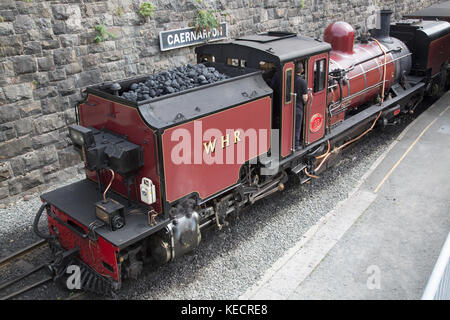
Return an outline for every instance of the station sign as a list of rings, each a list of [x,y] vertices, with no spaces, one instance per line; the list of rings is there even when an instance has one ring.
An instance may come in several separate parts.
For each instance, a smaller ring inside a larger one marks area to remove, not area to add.
[[[208,31],[204,30],[200,31],[193,27],[189,28],[177,29],[166,31],[162,31],[159,33],[160,43],[160,50],[165,51],[179,48],[184,47],[191,46],[202,43],[209,42],[226,39],[227,37],[227,23],[221,23],[219,28],[215,28]]]

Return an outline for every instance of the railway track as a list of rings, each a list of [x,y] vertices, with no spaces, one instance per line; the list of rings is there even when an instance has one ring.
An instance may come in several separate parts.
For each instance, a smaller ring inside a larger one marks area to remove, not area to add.
[[[19,276],[15,277],[0,284],[0,300],[7,300],[15,297],[30,290],[40,286],[52,280],[54,278],[49,275],[45,275],[38,280],[19,289],[6,295],[2,295],[2,292],[8,289],[12,286],[33,275],[43,270],[47,267],[47,264],[39,264],[39,265],[27,271]],[[44,240],[40,240],[24,248],[19,250],[8,256],[0,260],[0,269],[4,269],[5,267],[25,258],[28,255],[40,249],[48,246],[48,243]]]
[[[1,268],[6,265],[7,265],[16,259],[25,255],[33,251],[42,247],[48,246],[48,243],[44,240],[42,239],[22,249],[21,249],[14,253],[0,260],[0,268]]]
[[[53,281],[54,277],[49,268],[48,267],[49,263],[41,263],[36,266],[31,268],[22,274],[6,281],[0,283],[0,300],[7,300],[16,298],[28,291],[35,289],[49,282]],[[25,257],[34,253],[41,249],[48,247],[46,240],[40,240],[5,257],[0,260],[0,271],[6,269],[6,267],[23,260]],[[73,300],[82,299],[84,296],[84,292],[78,292],[74,294],[70,294],[62,300]],[[27,283],[14,291],[8,290],[14,286],[18,286],[21,282],[25,282],[29,277],[35,277],[31,283]],[[33,276],[37,274],[41,274],[38,276]],[[4,292],[8,292],[5,295]]]

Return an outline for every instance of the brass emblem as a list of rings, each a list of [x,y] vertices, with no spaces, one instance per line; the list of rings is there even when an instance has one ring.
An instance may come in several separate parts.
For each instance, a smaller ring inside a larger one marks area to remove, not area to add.
[[[210,142],[204,142],[203,145],[207,154],[213,153],[215,151],[217,138],[213,138],[215,139],[208,141]],[[226,147],[230,146],[230,134],[227,134],[221,137],[221,144],[223,150]],[[234,144],[241,141],[240,135],[240,131],[236,130],[233,135],[234,139]]]

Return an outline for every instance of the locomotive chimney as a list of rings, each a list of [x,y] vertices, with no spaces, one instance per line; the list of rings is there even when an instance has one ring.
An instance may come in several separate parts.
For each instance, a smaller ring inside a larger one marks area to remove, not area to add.
[[[380,40],[385,40],[383,41],[389,42],[390,38],[390,19],[391,21],[392,10],[388,9],[384,9],[380,11],[380,27],[379,36]]]

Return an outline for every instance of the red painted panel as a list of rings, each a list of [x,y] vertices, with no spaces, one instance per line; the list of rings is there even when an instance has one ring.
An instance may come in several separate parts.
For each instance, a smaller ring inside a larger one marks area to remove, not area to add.
[[[162,135],[164,171],[166,186],[166,198],[169,203],[194,192],[198,193],[200,198],[204,199],[238,182],[240,169],[243,162],[256,157],[267,152],[270,147],[271,107],[271,97],[265,97],[197,120],[188,122],[166,130]],[[205,146],[215,146],[214,152],[205,152]],[[238,136],[242,140],[234,139],[234,134],[237,130]],[[239,150],[246,150],[243,154]],[[238,153],[243,155],[238,157]],[[227,142],[227,133],[229,145]]]
[[[294,100],[291,96],[291,100],[287,104],[285,99],[286,95],[285,80],[287,70],[292,70],[292,77],[291,88],[289,88],[290,92],[294,92],[294,87],[295,71],[293,61],[285,64],[283,68],[282,87],[282,94],[281,92],[282,100],[282,117],[281,140],[281,156],[285,157],[291,154],[292,152],[293,135],[295,134],[295,130],[293,127]]]
[[[154,133],[145,123],[140,116],[138,110],[135,108],[119,104],[90,94],[87,102],[80,105],[80,124],[86,127],[90,126],[99,129],[104,128],[122,135],[127,135],[128,139],[132,142],[143,147],[144,157],[144,166],[138,173],[131,186],[131,198],[135,200],[139,197],[139,187],[143,177],[147,177],[151,179],[155,185],[157,196],[157,202],[151,206],[158,212],[161,212],[160,178],[158,173],[157,162],[157,146],[156,137]],[[126,187],[121,176],[117,175],[112,185],[111,189],[116,192],[125,196],[127,195]],[[104,185],[109,183],[111,177],[109,171],[105,170],[101,175],[101,180]],[[97,181],[97,177],[95,172],[87,171],[87,176],[92,180]]]
[[[445,61],[450,62],[450,35],[447,35],[430,43],[427,68],[432,68],[432,75],[436,74],[436,73],[440,72],[440,67]]]
[[[80,248],[79,255],[80,259],[100,274],[106,277],[112,277],[115,281],[120,281],[120,273],[118,268],[116,255],[119,253],[119,249],[114,246],[100,237],[95,241],[81,238],[65,226],[49,216],[47,216],[50,233],[55,235],[55,230],[57,230],[57,237],[62,247],[67,250],[72,249],[76,247]],[[87,234],[87,228],[71,218],[70,218],[64,213],[53,206],[49,208],[55,216],[67,223],[69,221],[85,231],[83,232]],[[113,273],[103,265],[103,262],[108,263],[113,269]]]
[[[307,79],[308,83],[308,87],[311,91],[308,89],[308,97],[306,117],[306,126],[305,130],[306,134],[305,138],[307,143],[311,143],[323,137],[325,131],[326,121],[325,123],[326,111],[327,87],[327,82],[324,86],[324,89],[318,92],[314,92],[314,67],[316,62],[325,58],[325,75],[328,75],[328,53],[323,53],[310,58],[308,64],[308,75]]]

